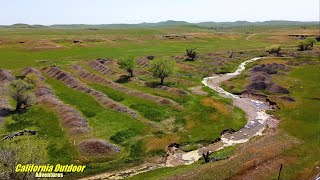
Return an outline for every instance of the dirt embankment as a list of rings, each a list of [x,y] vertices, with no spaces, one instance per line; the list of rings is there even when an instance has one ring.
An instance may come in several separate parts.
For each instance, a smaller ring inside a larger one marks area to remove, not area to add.
[[[82,68],[81,66],[77,65],[73,65],[72,67],[77,73],[79,75],[83,78],[88,81],[102,84],[107,85],[107,86],[117,90],[125,93],[129,95],[136,96],[140,98],[145,99],[159,103],[164,104],[168,104],[177,105],[179,104],[169,99],[157,96],[144,93],[139,91],[133,90],[114,82],[105,78],[98,76],[87,71]]]
[[[15,78],[11,73],[10,71],[2,69],[0,69],[0,81],[2,84],[10,82],[14,80]]]
[[[49,76],[56,79],[61,81],[69,87],[85,93],[87,93],[93,96],[99,103],[105,107],[110,108],[117,111],[127,113],[131,116],[137,119],[138,115],[135,111],[134,111],[123,105],[111,99],[101,92],[92,89],[69,73],[62,70],[57,67],[52,67],[48,68],[45,68],[44,70],[48,76]]]
[[[10,71],[2,69],[0,69],[0,125],[1,125],[4,119],[4,117],[8,115],[11,110],[11,106],[10,104],[7,96],[8,92],[8,84],[14,80],[15,78],[11,73]]]
[[[285,151],[293,147],[298,145],[300,142],[294,138],[276,130],[270,129],[266,134],[266,135],[254,141],[242,145],[236,150],[235,155],[226,160],[221,161],[213,163],[209,163],[202,166],[198,168],[185,173],[181,174],[174,175],[167,179],[171,180],[176,180],[201,179],[270,179],[270,176],[275,175],[279,172],[280,164],[283,164],[284,167],[294,163],[294,157],[287,156],[283,155]]]
[[[256,66],[255,67],[251,69],[250,80],[251,83],[247,86],[248,91],[249,90],[263,90],[267,91],[271,93],[284,94],[289,94],[289,91],[285,88],[276,84],[276,83],[272,81],[271,75],[275,74],[279,74],[283,73],[278,71],[280,70],[283,71],[287,71],[288,69],[285,65],[281,64],[273,63],[271,64],[263,64]]]
[[[34,91],[37,99],[37,103],[45,105],[53,109],[60,118],[64,127],[67,128],[71,136],[77,137],[79,135],[86,135],[90,133],[90,128],[88,125],[87,121],[81,114],[78,110],[69,105],[65,104],[61,101],[55,96],[53,90],[49,86],[44,83],[44,77],[39,70],[31,67],[27,67],[29,68],[24,69],[22,73],[24,75],[30,74],[34,74],[38,77],[40,81],[36,83],[37,85]],[[93,139],[88,136],[87,135],[87,139],[81,141],[78,145],[82,153],[89,154],[105,154],[116,153],[120,152],[120,148],[103,140],[97,139]]]
[[[111,60],[107,60],[99,59],[98,60],[90,62],[89,64],[89,68],[90,66],[91,68],[104,74],[109,74],[113,75],[118,74],[118,73],[106,65],[109,63],[111,63]]]

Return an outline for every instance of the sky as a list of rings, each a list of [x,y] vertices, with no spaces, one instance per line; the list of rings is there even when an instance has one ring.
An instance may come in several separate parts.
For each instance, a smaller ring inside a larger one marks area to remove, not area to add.
[[[219,22],[245,20],[250,21],[283,20],[308,21],[320,21],[319,0],[112,0],[19,0],[0,0],[0,24],[7,25],[18,23],[50,25],[55,24],[103,24],[126,23],[158,22],[169,20],[178,20],[192,22],[201,22],[210,21]]]

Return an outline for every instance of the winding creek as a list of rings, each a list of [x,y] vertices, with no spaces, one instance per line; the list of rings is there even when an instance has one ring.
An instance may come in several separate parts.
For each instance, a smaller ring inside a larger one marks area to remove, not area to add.
[[[229,133],[221,135],[221,141],[209,145],[205,147],[200,148],[196,150],[188,152],[174,151],[170,152],[166,159],[166,163],[164,164],[147,163],[137,167],[120,172],[106,173],[86,178],[84,179],[122,179],[136,175],[145,172],[164,167],[172,167],[182,165],[188,165],[193,163],[197,161],[201,158],[203,153],[217,151],[229,146],[247,142],[252,137],[261,135],[265,128],[268,120],[272,118],[266,112],[269,108],[269,106],[263,102],[248,98],[241,98],[238,96],[228,92],[224,90],[220,87],[220,83],[235,77],[241,73],[245,68],[247,64],[262,59],[258,57],[246,61],[240,64],[235,72],[204,78],[202,82],[204,85],[219,93],[222,97],[231,98],[233,101],[233,105],[238,107],[242,109],[246,114],[248,120],[247,124],[243,128],[238,131],[231,134]]]

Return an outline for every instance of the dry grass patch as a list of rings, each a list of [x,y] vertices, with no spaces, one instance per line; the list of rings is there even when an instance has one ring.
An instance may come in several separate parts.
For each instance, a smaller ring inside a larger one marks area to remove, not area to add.
[[[219,112],[225,115],[229,115],[230,114],[230,110],[222,103],[218,101],[214,100],[210,98],[204,98],[201,102],[203,106],[207,107],[211,107],[217,109],[218,111]]]
[[[178,142],[179,141],[179,137],[175,135],[171,134],[160,137],[148,137],[144,139],[144,140],[146,147],[146,151],[148,152],[158,150],[165,150],[168,145],[174,143]]]

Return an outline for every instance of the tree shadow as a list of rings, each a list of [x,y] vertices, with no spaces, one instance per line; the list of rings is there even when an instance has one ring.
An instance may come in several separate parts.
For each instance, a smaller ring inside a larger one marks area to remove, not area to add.
[[[127,75],[121,75],[120,78],[115,81],[115,82],[120,83],[128,83],[131,79],[131,77]]]

